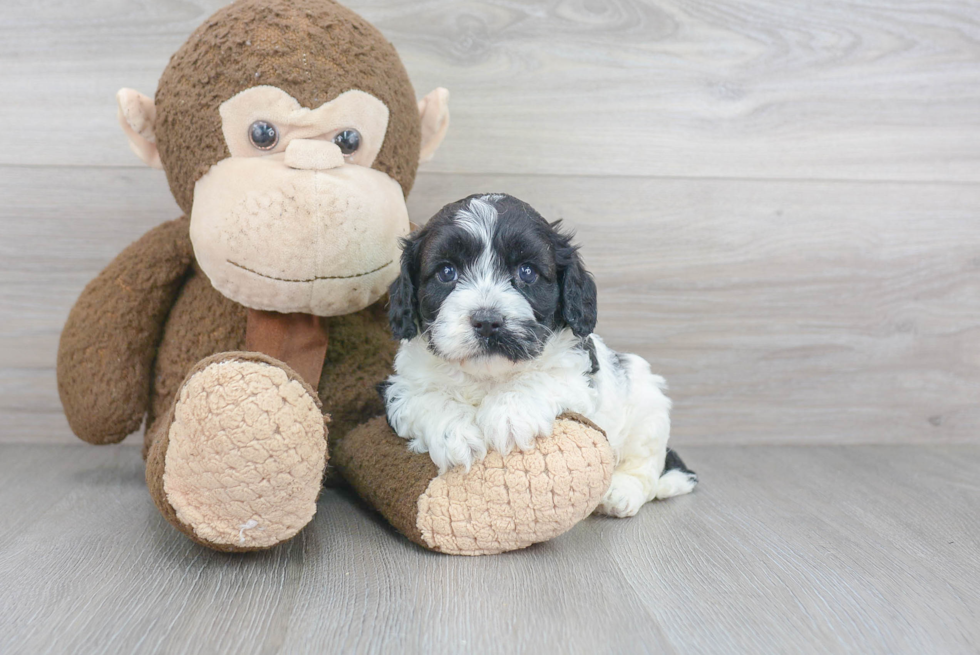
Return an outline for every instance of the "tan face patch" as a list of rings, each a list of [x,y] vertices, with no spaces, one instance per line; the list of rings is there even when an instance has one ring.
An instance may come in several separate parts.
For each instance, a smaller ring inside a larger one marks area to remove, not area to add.
[[[213,166],[195,186],[190,232],[196,258],[216,289],[225,296],[251,309],[332,316],[357,312],[380,298],[397,275],[398,239],[408,233],[409,225],[401,187],[385,174],[370,168],[382,147],[388,123],[388,110],[382,102],[364,91],[350,90],[313,110],[304,107],[286,92],[274,86],[259,86],[242,91],[221,105],[222,128],[231,156]],[[345,155],[333,140],[340,133],[352,130],[359,136],[359,147]],[[250,135],[255,124],[275,137],[261,148]]]
[[[398,274],[399,238],[409,234],[409,220],[400,185],[385,174],[370,168],[349,164],[326,170],[300,170],[287,167],[283,153],[261,157],[232,157],[217,164],[196,186],[190,230],[197,260],[217,290],[230,299],[253,309],[332,316],[356,312],[378,300]]]
[[[369,167],[373,164],[383,144],[388,125],[389,112],[384,103],[368,93],[357,90],[346,91],[333,100],[313,109],[302,107],[299,102],[283,90],[273,86],[259,86],[242,91],[223,103],[219,108],[225,140],[232,157],[254,157],[282,153],[294,139],[310,139],[330,141],[345,129],[356,129],[362,138],[360,148],[346,158],[346,163]],[[263,121],[274,126],[278,134],[278,141],[274,147],[267,150],[257,149],[248,139],[249,127],[258,121]]]

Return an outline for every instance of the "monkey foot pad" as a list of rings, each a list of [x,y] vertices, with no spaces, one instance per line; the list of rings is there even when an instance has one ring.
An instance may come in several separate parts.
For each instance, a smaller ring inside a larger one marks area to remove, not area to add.
[[[191,528],[199,539],[215,545],[241,549],[267,548],[292,537],[313,518],[326,462],[325,418],[305,385],[282,368],[262,362],[233,359],[211,363],[191,376],[181,388],[170,428],[163,478],[164,491],[179,520]]]
[[[521,548],[556,537],[592,513],[609,484],[613,466],[612,452],[603,434],[590,426],[571,418],[562,418],[556,421],[552,436],[538,440],[534,449],[527,452],[515,451],[504,457],[494,451],[468,471],[457,468],[433,480],[419,499],[417,525],[423,541],[431,548],[448,554],[467,555],[494,554]]]

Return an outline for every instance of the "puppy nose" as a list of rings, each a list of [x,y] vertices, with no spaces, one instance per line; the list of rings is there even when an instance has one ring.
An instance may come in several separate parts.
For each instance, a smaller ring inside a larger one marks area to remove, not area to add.
[[[334,143],[330,141],[310,139],[293,139],[285,149],[285,164],[291,168],[301,170],[327,170],[339,167],[344,164],[344,157],[339,147]]]
[[[503,323],[503,317],[499,312],[490,310],[481,310],[471,315],[471,324],[476,332],[482,337],[488,337],[499,331]]]

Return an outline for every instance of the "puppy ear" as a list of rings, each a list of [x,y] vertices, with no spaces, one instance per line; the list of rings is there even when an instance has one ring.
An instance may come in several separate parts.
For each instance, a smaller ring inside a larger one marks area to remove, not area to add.
[[[585,337],[593,332],[597,321],[597,288],[591,275],[585,268],[576,246],[571,245],[571,236],[562,235],[560,244],[555,250],[558,269],[558,278],[560,291],[558,324],[563,324],[570,328],[576,337]]]
[[[389,321],[394,338],[399,340],[406,339],[411,339],[418,335],[420,318],[414,280],[417,276],[418,240],[410,237],[402,240],[403,251],[401,258],[401,271],[399,276],[391,285],[389,289]]]

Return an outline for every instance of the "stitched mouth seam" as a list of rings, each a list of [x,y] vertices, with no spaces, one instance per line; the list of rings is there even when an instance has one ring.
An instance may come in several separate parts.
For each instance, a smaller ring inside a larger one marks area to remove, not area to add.
[[[394,259],[376,268],[366,272],[352,275],[328,276],[318,276],[307,279],[290,279],[277,277],[264,274],[237,263],[230,260],[225,260],[230,264],[243,270],[261,277],[277,281],[298,283],[303,282],[310,282],[320,280],[345,279],[349,279],[366,276],[381,270],[392,264]]]

